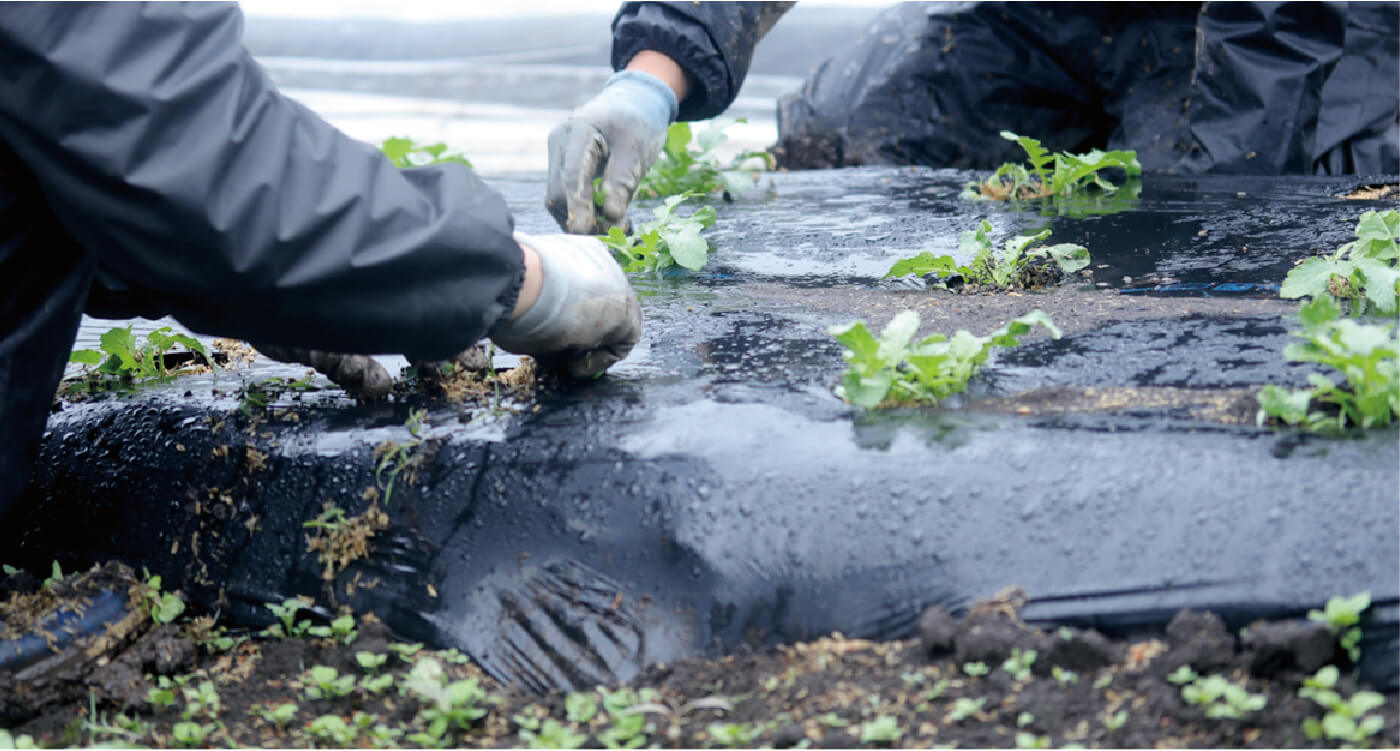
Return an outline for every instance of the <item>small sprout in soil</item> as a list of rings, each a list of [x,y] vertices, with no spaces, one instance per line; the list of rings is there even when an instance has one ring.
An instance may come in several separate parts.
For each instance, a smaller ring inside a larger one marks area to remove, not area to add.
[[[1190,683],[1198,679],[1198,674],[1188,665],[1182,665],[1165,678],[1170,682],[1177,685],[1182,685]]]
[[[568,694],[565,698],[566,717],[568,721],[576,723],[586,723],[596,715],[598,709],[598,705],[591,692],[577,692]]]
[[[367,651],[356,651],[355,656],[356,660],[360,667],[368,672],[372,672],[377,670],[388,660],[388,655],[375,653]]]
[[[849,722],[833,712],[828,712],[816,718],[819,723],[825,726],[834,728],[847,727]]]
[[[147,693],[147,702],[158,710],[164,709],[173,705],[176,699],[173,682],[166,676],[158,676],[158,685],[149,689]]]
[[[945,678],[937,681],[929,691],[925,692],[924,697],[926,701],[932,701],[941,697],[951,685],[951,680]]]
[[[1037,735],[1027,732],[1017,732],[1015,736],[1016,748],[1039,749],[1051,748],[1050,737],[1047,735]]]
[[[307,673],[303,676],[303,680],[307,685],[305,690],[308,697],[312,699],[324,699],[344,697],[352,693],[356,684],[356,677],[351,674],[341,676],[334,667],[315,665],[308,669]]]
[[[713,743],[730,748],[752,747],[761,730],[748,723],[714,722],[707,725],[706,730]]]
[[[391,651],[395,652],[403,661],[411,664],[416,661],[415,655],[425,646],[421,643],[392,643],[386,646]]]
[[[171,729],[173,738],[180,746],[192,748],[207,745],[206,740],[219,727],[217,723],[206,723],[202,724],[189,721],[175,722]]]
[[[713,225],[717,215],[712,207],[702,206],[696,209],[687,217],[676,213],[677,207],[688,198],[689,193],[667,197],[662,204],[653,210],[654,220],[636,225],[630,235],[620,227],[613,227],[608,234],[598,237],[610,249],[625,272],[641,272],[662,271],[676,264],[696,272],[706,264],[711,247],[700,231]]]
[[[325,740],[340,746],[347,746],[351,744],[358,734],[358,728],[346,723],[340,716],[327,714],[320,716],[312,720],[307,727],[308,732],[315,737]]]
[[[380,149],[396,167],[402,168],[423,166],[448,162],[459,163],[471,167],[471,163],[459,153],[449,151],[445,143],[423,144],[406,137],[391,137],[381,142]]]
[[[646,717],[640,713],[618,715],[611,715],[611,725],[604,731],[598,735],[598,739],[606,748],[621,749],[637,748],[646,744],[647,738]]]
[[[1113,677],[1111,673],[1105,673],[1105,674],[1096,679],[1092,685],[1096,689],[1104,689],[1112,683]]]
[[[545,720],[537,730],[522,728],[519,733],[521,739],[525,741],[527,747],[537,749],[573,749],[580,748],[589,740],[586,734],[574,732],[572,728],[564,725],[557,720],[551,718]]]
[[[270,708],[254,705],[254,711],[266,722],[280,728],[285,728],[295,718],[299,708],[297,704],[290,702],[285,702]]]
[[[359,685],[371,694],[378,695],[382,693],[394,684],[394,675],[390,673],[384,673],[374,676],[366,676],[361,678]]]
[[[1115,731],[1119,729],[1125,724],[1128,717],[1128,710],[1121,710],[1104,720],[1104,726],[1110,731]]]
[[[395,748],[401,745],[400,739],[404,734],[404,729],[387,726],[381,723],[366,729],[365,734],[375,748]]]
[[[184,603],[178,592],[161,592],[161,576],[150,576],[148,571],[146,575],[141,592],[144,606],[148,609],[153,621],[158,625],[170,623],[180,616],[184,611]]]
[[[903,683],[907,686],[911,687],[923,684],[928,679],[924,674],[915,672],[903,672],[900,677]]]
[[[61,567],[58,561],[54,560],[51,564],[51,575],[42,582],[42,589],[49,590],[65,578]]]
[[[967,675],[976,677],[988,675],[990,669],[984,662],[976,661],[962,664],[963,670]]]
[[[860,743],[892,744],[898,741],[903,733],[899,726],[897,717],[891,716],[881,716],[861,724]]]
[[[757,182],[757,171],[773,169],[772,159],[766,152],[752,151],[740,153],[726,166],[713,151],[729,138],[723,131],[730,125],[713,124],[693,134],[687,122],[676,122],[669,126],[663,150],[638,184],[637,197],[654,198],[686,194],[702,196],[722,191],[727,200]],[[594,205],[601,205],[601,195],[595,180]]]
[[[912,258],[897,261],[886,274],[885,278],[913,275],[922,276],[933,274],[937,277],[939,286],[946,286],[954,279],[997,288],[1022,288],[1038,286],[1032,274],[1031,262],[1038,259],[1048,259],[1056,264],[1062,273],[1069,274],[1084,268],[1090,263],[1090,252],[1083,246],[1067,243],[1049,245],[1039,244],[1050,236],[1052,230],[1046,229],[1032,235],[1017,235],[1005,241],[999,251],[990,242],[991,224],[983,219],[977,228],[961,233],[959,253],[972,259],[968,266],[959,265],[951,255],[936,256],[926,251]]]
[[[309,635],[322,638],[331,638],[347,645],[353,641],[357,635],[354,617],[350,615],[341,615],[331,621],[330,626],[311,626],[306,630]]]
[[[1294,362],[1315,362],[1330,366],[1341,373],[1347,383],[1343,386],[1319,372],[1309,374],[1310,389],[1292,390],[1274,385],[1265,386],[1258,394],[1260,409],[1257,420],[1261,425],[1271,416],[1285,423],[1312,431],[1337,434],[1344,432],[1348,425],[1366,428],[1387,426],[1400,417],[1400,335],[1394,322],[1372,325],[1341,318],[1340,307],[1330,295],[1321,295],[1299,309],[1304,330],[1289,332],[1305,341],[1289,344],[1284,351],[1285,358]],[[1327,410],[1313,409],[1313,405],[1328,406]]]
[[[309,625],[309,621],[296,619],[297,612],[310,606],[299,598],[290,598],[280,604],[272,603],[265,603],[265,607],[281,620],[281,624],[272,626],[265,630],[262,635],[278,638],[286,636],[293,637],[304,636]]]
[[[448,663],[462,665],[470,663],[470,658],[455,648],[450,648],[438,652],[438,656]]]
[[[211,719],[216,719],[221,709],[221,700],[213,681],[202,681],[196,686],[184,686],[182,692],[186,704],[181,716],[188,721],[202,714]]]
[[[1051,667],[1051,675],[1056,681],[1063,685],[1070,685],[1076,683],[1078,679],[1077,674],[1073,671],[1061,667],[1057,665]]]
[[[959,722],[981,710],[986,701],[986,697],[980,697],[975,699],[964,697],[956,699],[953,707],[948,714],[948,718],[954,722]]]
[[[977,337],[962,329],[950,337],[936,333],[916,342],[911,341],[921,323],[915,311],[902,311],[888,323],[877,340],[862,321],[829,327],[828,332],[846,348],[843,356],[849,367],[836,390],[836,395],[851,403],[866,408],[934,403],[963,390],[976,370],[988,360],[993,347],[1009,347],[1018,344],[1018,339],[1037,325],[1047,328],[1053,337],[1058,338],[1061,332],[1044,312],[1036,310],[1014,320],[986,337]]]
[[[1346,651],[1353,664],[1359,662],[1361,630],[1359,626],[1361,616],[1371,603],[1371,596],[1368,589],[1349,597],[1338,596],[1330,598],[1326,604],[1324,610],[1310,610],[1307,615],[1310,620],[1324,623],[1337,638],[1339,643]]]
[[[1249,693],[1244,687],[1228,680],[1223,676],[1217,674],[1198,678],[1182,687],[1181,693],[1183,700],[1190,704],[1202,707],[1207,717],[1239,719],[1247,713],[1260,710],[1267,704],[1267,696]]]
[[[487,710],[480,705],[487,695],[474,677],[450,683],[441,663],[430,657],[424,657],[416,661],[408,676],[401,682],[401,692],[415,697],[423,705],[418,716],[427,725],[426,736],[435,741],[445,741],[448,728],[464,730],[486,715]]]
[[[1330,256],[1310,258],[1301,262],[1288,273],[1281,286],[1280,295],[1285,298],[1316,297],[1327,295],[1351,300],[1351,313],[1358,316],[1367,311],[1392,315],[1397,312],[1397,291],[1400,285],[1400,211],[1388,210],[1383,212],[1369,211],[1362,214],[1355,229],[1355,240],[1342,246]]]
[[[1102,193],[1114,193],[1119,187],[1099,174],[1103,169],[1120,168],[1130,177],[1141,176],[1142,167],[1134,151],[1113,150],[1107,152],[1095,149],[1086,154],[1050,153],[1038,140],[1001,130],[1002,138],[1019,144],[1027,154],[1029,169],[1024,164],[1004,163],[988,178],[980,183],[969,183],[963,193],[964,198],[1002,200],[1039,198],[1049,196],[1064,196],[1085,191],[1092,185]]]
[[[1313,676],[1304,679],[1304,684],[1297,693],[1300,698],[1310,699],[1327,711],[1321,719],[1310,717],[1303,720],[1302,730],[1310,740],[1326,739],[1356,745],[1366,745],[1370,737],[1380,732],[1384,726],[1384,718],[1380,715],[1369,715],[1370,711],[1381,707],[1385,703],[1382,694],[1370,691],[1357,691],[1348,699],[1343,699],[1336,689],[1340,672],[1336,666],[1324,666]]]
[[[1033,713],[1026,711],[1022,711],[1017,715],[1016,722],[1017,727],[1024,727],[1031,724],[1035,721],[1035,716]]]
[[[1024,681],[1029,679],[1031,675],[1031,669],[1037,656],[1037,650],[1022,650],[1018,648],[1013,648],[1010,656],[1003,662],[1002,669],[1011,674],[1016,681]]]

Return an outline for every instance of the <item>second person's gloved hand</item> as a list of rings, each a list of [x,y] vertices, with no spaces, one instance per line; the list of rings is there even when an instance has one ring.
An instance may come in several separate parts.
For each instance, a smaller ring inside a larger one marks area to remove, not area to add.
[[[641,335],[641,316],[638,301],[625,275],[606,246],[594,237],[567,235],[527,235],[517,232],[514,237],[522,246],[533,249],[539,258],[542,272],[540,291],[533,305],[513,320],[498,324],[489,335],[496,345],[510,352],[534,356],[544,362],[560,362],[574,378],[598,375],[629,353]]]
[[[575,234],[601,234],[624,221],[627,208],[642,178],[664,145],[668,126],[678,113],[676,94],[665,82],[649,73],[628,70],[615,73],[597,96],[574,112],[567,120],[554,128],[548,138],[549,165],[546,206],[564,231]],[[599,187],[604,197],[601,209],[594,204],[594,179],[602,177]]]

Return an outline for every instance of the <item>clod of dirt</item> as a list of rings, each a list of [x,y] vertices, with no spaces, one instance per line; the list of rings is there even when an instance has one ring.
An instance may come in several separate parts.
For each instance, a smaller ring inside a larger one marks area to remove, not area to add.
[[[1290,671],[1311,674],[1332,661],[1335,654],[1335,637],[1325,624],[1309,621],[1265,622],[1252,623],[1242,638],[1242,645],[1248,656],[1250,673],[1262,677],[1271,677]]]
[[[1168,650],[1155,664],[1166,675],[1183,665],[1188,665],[1199,673],[1206,673],[1227,666],[1233,660],[1235,653],[1235,639],[1229,632],[1221,618],[1213,613],[1188,610],[1182,610],[1173,617],[1166,627]]]
[[[930,656],[938,655],[953,649],[954,643],[958,628],[958,621],[941,606],[930,606],[921,615],[919,622],[920,643],[925,652]]]
[[[1038,630],[1029,626],[1013,613],[991,611],[970,613],[959,626],[955,639],[954,652],[959,663],[980,662],[990,665],[998,665],[1011,655],[1013,649],[1043,651],[1046,636]]]
[[[114,656],[145,631],[151,622],[140,601],[141,584],[128,567],[111,561],[92,570],[57,580],[28,592],[14,591],[1,610],[5,619],[0,625],[0,654],[5,658],[0,669],[0,718],[13,722],[35,715],[47,705],[86,696],[86,683]]]
[[[163,624],[143,634],[132,647],[122,652],[108,664],[95,672],[91,682],[101,695],[125,706],[141,706],[146,702],[151,683],[144,678],[148,674],[169,676],[182,672],[195,662],[196,650],[194,642],[183,634],[180,628],[172,624]]]
[[[1125,651],[1095,630],[1062,629],[1050,636],[1041,658],[1036,661],[1035,669],[1038,674],[1049,674],[1051,666],[1057,666],[1078,673],[1091,673],[1097,670],[1122,661]]]

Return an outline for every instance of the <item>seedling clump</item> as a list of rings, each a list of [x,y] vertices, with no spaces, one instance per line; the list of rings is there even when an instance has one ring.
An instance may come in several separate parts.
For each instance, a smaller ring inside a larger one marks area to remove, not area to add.
[[[1349,597],[1337,596],[1329,599],[1324,610],[1310,610],[1307,615],[1309,620],[1326,624],[1331,632],[1338,638],[1338,642],[1348,654],[1351,661],[1356,664],[1360,657],[1360,641],[1362,633],[1359,625],[1362,614],[1371,605],[1371,596],[1369,591],[1363,591]]]
[[[677,214],[676,208],[692,194],[684,193],[666,198],[662,204],[653,210],[654,220],[637,224],[630,235],[620,227],[614,227],[600,238],[613,252],[625,272],[662,271],[676,264],[694,271],[704,267],[710,250],[709,242],[699,233],[714,224],[716,216],[714,209],[708,206],[699,207],[688,217]]]
[[[1044,312],[1036,310],[1014,320],[986,337],[978,337],[962,329],[950,337],[936,333],[916,342],[910,342],[921,324],[918,314],[912,311],[901,312],[888,323],[877,340],[862,320],[831,327],[828,332],[846,347],[844,357],[849,367],[836,390],[838,396],[855,405],[867,408],[937,403],[946,397],[964,390],[971,377],[988,358],[993,347],[1012,347],[1036,325],[1045,326],[1056,339],[1061,332]]]
[[[1370,691],[1357,691],[1348,699],[1343,699],[1336,689],[1340,672],[1336,666],[1329,665],[1322,668],[1314,675],[1304,679],[1304,685],[1298,691],[1298,697],[1312,700],[1324,709],[1325,713],[1321,719],[1310,717],[1303,720],[1302,728],[1306,736],[1312,740],[1326,739],[1350,744],[1365,745],[1370,737],[1380,732],[1384,726],[1384,717],[1367,713],[1385,704],[1382,694]]]
[[[173,332],[169,325],[149,332],[144,343],[136,337],[131,326],[111,328],[99,338],[101,351],[88,349],[73,350],[68,361],[95,367],[94,378],[87,381],[89,388],[115,384],[125,388],[142,381],[165,381],[195,365],[194,361],[167,370],[165,355],[177,345],[202,357],[202,362],[213,364],[206,346],[190,336]]]
[[[726,199],[752,186],[757,179],[757,170],[773,168],[771,157],[763,151],[750,151],[739,154],[726,166],[714,152],[728,137],[724,132],[728,125],[713,124],[693,134],[687,122],[675,122],[669,128],[663,150],[638,185],[637,197],[652,198],[685,195],[705,196],[721,190]],[[595,195],[595,202],[599,202],[600,196]]]
[[[1116,192],[1119,187],[1099,173],[1107,168],[1122,168],[1128,177],[1141,176],[1142,168],[1134,150],[1105,151],[1094,149],[1085,154],[1053,153],[1044,148],[1039,140],[1001,130],[1002,138],[1019,144],[1028,156],[1028,164],[1007,163],[1002,165],[987,179],[979,183],[969,183],[962,195],[967,198],[1000,200],[1031,199],[1052,196],[1063,196],[1087,190],[1091,184],[1104,194]]]
[[[991,224],[984,219],[977,228],[961,233],[959,254],[972,257],[969,265],[961,265],[950,255],[936,256],[926,251],[914,257],[897,261],[886,274],[884,278],[899,277],[911,274],[919,276],[936,274],[942,287],[957,279],[978,285],[1003,288],[1038,286],[1031,277],[1032,261],[1042,259],[1052,260],[1065,275],[1087,267],[1090,261],[1089,250],[1083,246],[1067,243],[1047,245],[1039,244],[1050,236],[1052,230],[1046,229],[1032,235],[1018,235],[1006,240],[1000,250],[994,248],[988,236],[992,229]]]
[[[1400,270],[1396,267],[1400,259],[1400,211],[1390,210],[1383,212],[1369,211],[1362,214],[1355,229],[1355,240],[1342,246],[1330,256],[1310,258],[1300,263],[1287,274],[1281,286],[1280,295],[1287,298],[1332,296],[1351,300],[1351,313],[1358,316],[1367,311],[1393,315],[1397,312],[1397,292],[1400,288]]]
[[[1363,324],[1351,319],[1341,319],[1341,308],[1333,297],[1325,294],[1300,307],[1303,330],[1290,333],[1305,340],[1287,345],[1283,355],[1290,361],[1323,363],[1340,372],[1345,380],[1344,386],[1325,375],[1311,372],[1308,377],[1311,389],[1292,390],[1275,385],[1265,386],[1258,395],[1260,425],[1270,416],[1287,424],[1318,432],[1341,433],[1350,425],[1366,428],[1387,426],[1400,415],[1400,339],[1394,322],[1386,324]],[[1313,409],[1325,405],[1336,410]]]

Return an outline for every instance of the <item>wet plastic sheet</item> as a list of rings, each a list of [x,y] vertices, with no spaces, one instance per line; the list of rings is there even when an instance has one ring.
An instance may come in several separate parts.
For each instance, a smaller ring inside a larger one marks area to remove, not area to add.
[[[1305,438],[1158,407],[1023,414],[987,408],[1028,390],[1066,386],[1211,390],[1305,383],[1307,370],[1282,363],[1289,322],[1277,317],[1194,317],[1115,323],[1008,353],[948,409],[865,414],[830,393],[843,364],[825,326],[851,317],[796,304],[759,303],[745,291],[750,281],[797,288],[871,286],[891,258],[946,241],[973,218],[991,214],[1002,233],[1048,219],[1067,235],[1097,232],[1114,272],[1168,266],[1186,279],[1278,283],[1280,270],[1314,244],[1343,242],[1362,204],[1335,199],[1346,181],[1164,181],[1148,187],[1130,213],[1073,219],[959,202],[952,194],[966,176],[899,169],[775,176],[776,197],[721,206],[713,273],[641,282],[648,329],[642,345],[608,379],[549,390],[534,411],[498,417],[431,404],[416,483],[398,482],[368,554],[326,582],[302,526],[329,500],[356,515],[375,480],[377,444],[413,440],[403,425],[415,403],[354,406],[330,393],[277,402],[294,413],[247,430],[234,398],[210,396],[207,381],[68,407],[51,417],[36,483],[0,538],[27,565],[118,558],[149,569],[224,614],[250,623],[270,620],[263,603],[306,593],[324,610],[343,604],[374,610],[405,637],[462,648],[501,679],[540,690],[627,679],[648,662],[839,632],[874,639],[910,636],[927,604],[960,606],[1014,584],[1027,590],[1032,622],[1088,624],[1117,634],[1158,629],[1179,607],[1211,608],[1238,626],[1258,617],[1297,617],[1334,595],[1369,589],[1378,604],[1366,629],[1365,674],[1381,686],[1395,686],[1400,588],[1400,455],[1394,430],[1345,441]],[[525,230],[547,227],[537,182],[503,183]],[[1239,238],[1266,259],[1240,266],[1220,262]],[[1122,239],[1134,215],[1151,226],[1180,229],[1157,242],[1140,232]],[[1200,195],[1269,194],[1268,209]],[[865,219],[860,232],[830,231]],[[805,252],[810,268],[788,269]]]

